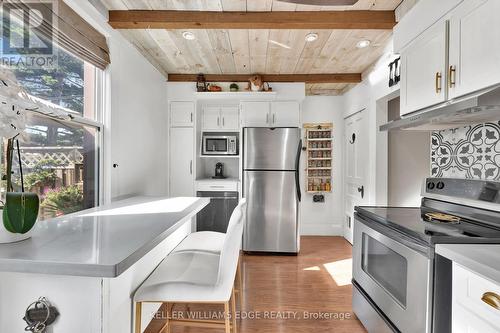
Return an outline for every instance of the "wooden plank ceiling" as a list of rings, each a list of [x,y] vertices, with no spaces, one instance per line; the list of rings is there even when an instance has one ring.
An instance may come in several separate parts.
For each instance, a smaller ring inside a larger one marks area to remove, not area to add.
[[[192,29],[176,30],[154,29],[119,30],[157,69],[166,75],[170,73],[191,74],[195,73],[216,74],[250,74],[255,73],[278,74],[362,73],[381,56],[392,34],[392,30],[301,30],[279,29]],[[354,6],[314,6],[300,5],[272,0],[102,0],[109,10],[189,10],[212,11],[297,11],[394,10],[402,0],[359,0]],[[351,87],[353,83],[311,83],[306,85],[308,95],[340,95]],[[361,40],[371,40],[370,46],[361,50],[355,46]],[[318,39],[313,42],[305,42],[305,36],[312,32],[318,34]],[[182,36],[183,31],[190,31],[196,36],[195,40],[185,40]]]

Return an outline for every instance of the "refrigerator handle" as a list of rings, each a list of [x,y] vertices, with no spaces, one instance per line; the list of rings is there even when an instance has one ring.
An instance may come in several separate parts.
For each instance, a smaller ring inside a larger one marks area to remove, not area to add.
[[[298,146],[296,159],[295,172],[295,179],[296,185],[297,197],[299,202],[301,201],[301,197],[300,180],[299,172],[300,166],[300,159],[302,148],[302,140],[300,140]]]

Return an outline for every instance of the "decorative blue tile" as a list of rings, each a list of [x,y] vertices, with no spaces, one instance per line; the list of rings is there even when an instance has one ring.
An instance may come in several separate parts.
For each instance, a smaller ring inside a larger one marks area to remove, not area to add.
[[[448,130],[439,131],[432,133],[431,140],[431,176],[438,177],[473,178],[492,180],[500,180],[500,122],[495,123],[488,123]]]

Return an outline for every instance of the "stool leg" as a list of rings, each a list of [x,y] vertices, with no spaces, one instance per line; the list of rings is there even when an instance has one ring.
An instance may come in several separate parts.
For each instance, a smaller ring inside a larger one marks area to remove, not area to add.
[[[138,302],[136,303],[135,320],[135,333],[142,333],[141,330],[142,311],[142,302]]]
[[[235,294],[235,290],[233,287],[231,300],[232,306],[232,317],[233,333],[237,333],[236,318],[236,307]]]
[[[164,325],[162,327],[158,333],[163,333],[165,330],[166,328],[166,333],[170,333],[169,313],[169,308],[171,305],[170,303],[166,303],[164,304],[166,311],[166,321]]]
[[[241,255],[238,260],[237,272],[237,276],[239,303],[240,310],[242,310],[243,302],[243,281],[242,274]]]
[[[225,329],[225,333],[231,333],[230,317],[230,313],[229,302],[225,302],[224,305]]]

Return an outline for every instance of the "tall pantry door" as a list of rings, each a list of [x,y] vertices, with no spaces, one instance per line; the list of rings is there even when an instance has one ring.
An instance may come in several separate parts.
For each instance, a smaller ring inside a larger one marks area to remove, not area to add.
[[[194,128],[171,128],[169,141],[170,143],[169,156],[170,166],[169,170],[170,174],[170,197],[189,196],[194,196]]]

